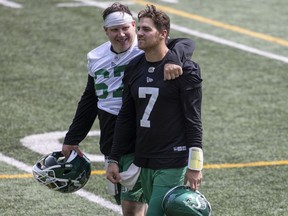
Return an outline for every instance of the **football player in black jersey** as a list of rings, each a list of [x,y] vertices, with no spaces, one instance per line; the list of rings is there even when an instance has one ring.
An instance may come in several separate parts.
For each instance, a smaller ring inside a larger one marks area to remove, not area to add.
[[[80,100],[72,123],[66,135],[62,149],[63,154],[68,158],[71,151],[76,150],[80,156],[82,154],[79,145],[88,133],[97,116],[99,119],[101,133],[100,138],[100,150],[106,158],[110,153],[113,137],[115,122],[122,103],[122,92],[123,86],[122,79],[125,67],[133,58],[144,52],[138,48],[137,41],[137,36],[135,32],[135,21],[128,7],[119,3],[115,3],[103,11],[104,30],[109,40],[105,43],[88,52],[88,79],[86,87]],[[194,48],[194,42],[188,39],[176,39],[171,41],[169,48],[174,48],[170,63],[176,63],[177,65],[167,64],[167,69],[164,73],[167,80],[177,78],[183,69],[179,66],[186,57],[191,58]],[[136,186],[131,192],[122,187],[121,191],[121,203],[124,216],[129,215],[140,216],[145,215],[145,210],[146,204],[143,204],[141,184],[138,189]],[[120,163],[120,171],[124,171],[132,163],[134,150],[127,147],[125,153]],[[114,190],[114,185],[112,185],[112,193]]]
[[[140,176],[145,198],[148,204],[147,216],[160,216],[165,215],[161,205],[165,193],[175,186],[189,183],[191,188],[195,190],[199,187],[202,177],[203,160],[202,141],[201,103],[202,97],[202,82],[199,65],[188,58],[182,65],[183,75],[174,80],[165,81],[163,77],[163,69],[170,52],[166,44],[170,28],[170,19],[164,12],[158,10],[152,5],[148,5],[146,9],[141,11],[138,15],[139,24],[137,33],[138,39],[138,47],[146,52],[138,56],[129,63],[125,71],[124,82],[123,104],[116,122],[112,149],[109,157],[110,161],[107,171],[107,178],[114,183],[121,181],[117,163],[127,148],[127,144],[134,145],[135,149],[135,155],[134,164],[141,169]]]

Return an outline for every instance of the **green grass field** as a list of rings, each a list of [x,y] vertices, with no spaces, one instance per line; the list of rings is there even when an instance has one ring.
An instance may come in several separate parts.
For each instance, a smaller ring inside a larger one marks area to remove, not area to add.
[[[284,0],[233,1],[223,0],[180,0],[173,2],[156,0],[150,1],[169,14],[173,24],[170,37],[190,37],[196,42],[196,49],[193,58],[202,67],[203,85],[203,118],[204,138],[203,142],[205,159],[204,180],[200,190],[211,203],[214,216],[288,216],[287,196],[288,160],[287,154],[288,142],[288,30],[287,2]],[[84,189],[91,197],[96,196],[93,202],[74,194],[62,194],[46,189],[35,182],[24,165],[31,167],[41,155],[23,146],[20,140],[29,135],[66,131],[71,123],[78,101],[86,84],[87,75],[86,64],[86,53],[107,40],[102,28],[101,17],[103,2],[109,5],[113,2],[90,1],[90,6],[86,1],[62,0],[16,0],[23,8],[14,8],[0,3],[0,123],[0,215],[6,216],[33,215],[83,215],[112,216],[120,215],[118,211],[110,207],[103,201],[109,201],[115,204],[113,199],[105,193],[105,175],[93,174]],[[99,154],[98,137],[88,136],[80,146],[87,152],[94,155]],[[137,12],[150,2],[138,0],[130,2],[130,8]],[[104,170],[104,162],[93,162],[93,171]],[[97,120],[92,130],[98,130]],[[15,160],[24,164],[15,164]],[[97,200],[103,199],[98,205]]]

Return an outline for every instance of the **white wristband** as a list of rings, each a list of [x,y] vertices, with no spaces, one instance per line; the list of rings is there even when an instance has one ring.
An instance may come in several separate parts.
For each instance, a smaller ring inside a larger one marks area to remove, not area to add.
[[[190,148],[189,149],[189,153],[188,164],[188,168],[192,170],[194,170],[201,171],[203,168],[203,162],[204,160],[203,156],[203,152],[201,148],[196,147],[192,147]]]

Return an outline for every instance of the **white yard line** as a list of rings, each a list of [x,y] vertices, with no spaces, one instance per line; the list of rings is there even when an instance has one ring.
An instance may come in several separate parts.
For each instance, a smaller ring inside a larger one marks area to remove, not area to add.
[[[27,165],[24,163],[15,159],[4,155],[0,152],[0,161],[4,162],[5,163],[13,166],[19,169],[28,173],[32,173],[32,166]]]
[[[159,1],[170,3],[176,3],[174,4],[179,3],[178,0],[161,0]]]
[[[100,8],[105,9],[110,6],[115,2],[113,1],[101,1],[103,2],[88,0],[73,0],[76,2],[61,3],[57,4],[57,7],[71,7],[88,6],[92,6]],[[134,4],[133,2],[121,1],[116,1],[118,2],[126,5],[130,5]]]
[[[122,211],[120,206],[116,205],[109,201],[104,199],[101,197],[94,194],[83,189],[80,189],[80,190],[74,193],[73,194],[77,195],[94,203],[96,203],[101,206],[103,207],[111,210],[122,215]],[[10,157],[6,156],[1,153],[0,154],[0,161],[13,166],[28,173],[32,173],[32,166],[30,166],[22,162]]]
[[[0,0],[0,4],[1,4],[7,7],[16,8],[22,8],[22,5],[14,2],[13,1],[5,0]]]
[[[221,38],[213,35],[208,34],[193,30],[183,26],[178,25],[171,23],[171,29],[191,35],[220,44],[227,46],[247,52],[271,59],[283,62],[287,64],[288,64],[288,59],[287,57],[268,52],[252,47]],[[97,2],[90,0],[78,0],[75,2],[80,2],[83,4],[81,5],[93,6],[98,7],[104,9],[111,5],[111,2]],[[76,3],[68,3],[64,4],[59,4],[56,6],[61,7],[66,7],[70,4],[71,5]],[[133,12],[134,17],[138,13]],[[125,2],[126,5],[129,2]]]
[[[90,201],[98,204],[101,205],[101,206],[111,210],[114,212],[119,213],[121,216],[122,214],[122,210],[120,206],[118,205],[116,205],[105,199],[90,192],[83,190],[85,189],[81,189],[77,191],[76,190],[75,194],[86,199]]]
[[[283,63],[288,63],[288,58],[283,56],[279,55],[269,52],[264,51],[248,46],[238,43],[228,40],[212,35],[203,33],[198,31],[192,30],[188,28],[179,25],[173,24],[171,24],[171,29],[177,30],[177,31],[185,33],[191,35],[207,40],[224,45],[238,49],[242,50],[246,52],[252,53],[258,55],[275,60],[285,62]]]
[[[62,149],[62,145],[59,141],[60,139],[65,137],[67,131],[56,131],[54,132],[46,132],[48,133],[30,135],[25,137],[20,140],[21,144],[32,151],[36,152],[43,155],[47,154],[54,151],[59,151]],[[92,161],[97,162],[104,162],[105,160],[103,155],[97,155],[91,154],[84,152],[87,157]],[[94,130],[96,131],[90,131],[87,136],[100,136],[100,131],[98,130]]]

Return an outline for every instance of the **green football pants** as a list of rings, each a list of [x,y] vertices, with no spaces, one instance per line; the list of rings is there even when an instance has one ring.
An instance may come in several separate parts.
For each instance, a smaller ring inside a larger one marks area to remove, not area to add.
[[[182,168],[164,169],[155,170],[147,168],[142,168],[141,170],[140,177],[143,189],[144,197],[148,204],[148,208],[146,216],[163,216],[164,212],[162,208],[162,201],[166,193],[172,188],[178,185],[184,185],[184,178],[186,171],[186,166]]]

